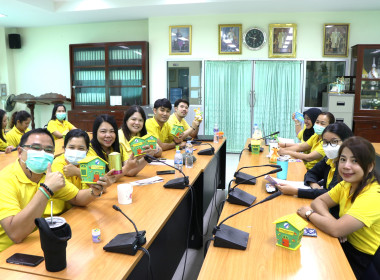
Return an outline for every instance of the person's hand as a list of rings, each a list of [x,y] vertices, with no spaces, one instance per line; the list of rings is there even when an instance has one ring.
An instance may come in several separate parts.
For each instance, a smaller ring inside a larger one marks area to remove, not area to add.
[[[338,238],[341,244],[342,243],[343,243],[347,241],[347,236],[342,236],[344,237],[338,237]]]
[[[317,183],[311,183],[309,184],[312,189],[323,189],[323,187],[322,187]]]
[[[135,168],[138,166],[138,159],[144,156],[135,157],[133,153],[132,153],[130,157],[127,161],[125,161],[123,166],[122,168],[122,172],[124,175],[127,174],[127,170]]]
[[[306,218],[306,212],[310,210],[312,210],[312,208],[308,206],[303,206],[297,210],[297,214],[302,217],[305,218]]]
[[[46,171],[46,175],[44,183],[45,184],[54,192],[55,192],[64,187],[65,185],[65,180],[63,174],[59,172],[52,172],[51,169],[51,164],[49,163]]]
[[[11,146],[6,147],[5,152],[5,153],[9,153],[12,152],[13,149],[15,149],[14,146],[11,145]]]
[[[64,176],[65,175],[67,177],[80,176],[80,169],[76,166],[72,164],[69,164],[63,167]]]
[[[112,169],[106,174],[102,177],[100,177],[98,181],[95,183],[98,185],[102,187],[104,192],[106,191],[108,187],[109,187],[114,183],[116,182],[116,176],[112,173],[116,170]],[[96,187],[92,188],[94,192],[95,194],[99,194],[97,193],[95,193],[96,189],[100,189],[95,185],[95,186]],[[90,186],[91,188],[91,185]],[[100,191],[99,192],[100,194]]]
[[[173,142],[174,140],[175,144],[179,144],[182,143],[182,139],[179,137],[173,136]]]
[[[285,143],[278,143],[278,146],[281,148],[285,148]]]
[[[278,152],[279,155],[286,155],[287,154],[287,150],[283,148],[281,149],[279,149]]]
[[[149,145],[144,146],[142,148],[144,149],[144,153],[150,155],[150,156],[154,156],[157,152],[157,149],[151,149]]]
[[[90,184],[89,186],[92,190],[93,194],[96,196],[100,196],[104,191],[104,187],[102,185],[94,184]]]
[[[201,122],[202,121],[197,118],[195,118],[192,123],[192,127],[196,129],[197,128],[198,128]]]
[[[276,184],[277,189],[281,191],[283,194],[288,195],[298,195],[298,188],[291,186],[287,184],[277,183],[279,184]]]

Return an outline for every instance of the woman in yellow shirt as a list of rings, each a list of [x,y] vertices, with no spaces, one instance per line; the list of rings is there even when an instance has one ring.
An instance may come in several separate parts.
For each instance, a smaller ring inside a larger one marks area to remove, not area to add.
[[[319,114],[323,111],[317,108],[310,108],[303,113],[304,121],[304,126],[302,129],[301,123],[296,119],[295,118],[295,113],[293,113],[292,118],[294,120],[295,124],[295,129],[297,137],[301,142],[301,143],[305,142],[315,133],[313,127]],[[283,147],[284,143],[280,143],[280,147]]]
[[[69,131],[76,128],[76,127],[71,124],[70,122],[66,121],[67,114],[66,113],[66,107],[62,104],[56,104],[53,109],[51,119],[48,124],[47,129],[53,136],[55,140],[61,138],[66,135]]]
[[[374,148],[370,142],[363,138],[359,137],[352,137],[343,142],[338,154],[339,160],[338,171],[343,181],[328,192],[318,197],[311,203],[311,207],[305,206],[297,210],[297,213],[311,222],[321,230],[340,240],[344,251],[357,279],[361,279],[361,277],[374,259],[374,255],[379,248],[380,244],[380,176],[376,171],[375,167],[376,161],[376,156]],[[340,206],[339,219],[335,219],[329,212],[329,208],[336,206]]]
[[[5,111],[1,109],[0,110],[0,151],[4,151],[6,153],[10,153],[15,147],[11,146],[13,145],[8,145],[5,136],[5,129],[7,125],[8,119]]]
[[[7,133],[5,137],[8,144],[14,147],[17,147],[19,145],[21,138],[24,134],[30,130],[28,128],[31,121],[31,115],[27,112],[22,110],[14,113],[13,114],[11,118],[10,126],[8,126],[12,129]]]

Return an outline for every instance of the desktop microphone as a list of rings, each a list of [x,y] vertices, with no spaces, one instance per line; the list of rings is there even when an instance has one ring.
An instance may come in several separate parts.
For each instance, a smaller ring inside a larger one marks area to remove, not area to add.
[[[263,140],[265,140],[265,144],[266,146],[270,145],[268,143],[268,137],[270,137],[276,135],[280,133],[278,130],[277,132],[275,132],[271,134],[258,139],[259,140],[265,139]],[[251,153],[252,151],[252,149],[251,144],[248,144],[248,149]],[[263,151],[260,147],[260,152],[264,152]]]
[[[154,162],[152,161],[160,162],[170,167],[179,171],[179,172],[184,176],[180,178],[176,178],[169,181],[164,185],[165,188],[184,189],[185,187],[189,185],[189,177],[184,174],[181,170],[173,166],[168,164],[165,162],[147,154],[144,157],[145,160],[149,163]]]
[[[123,234],[119,234],[114,238],[106,245],[102,248],[106,251],[120,253],[130,255],[135,255],[139,247],[140,247],[146,243],[145,235],[146,231],[138,231],[136,226],[134,222],[117,206],[113,204],[113,209],[120,212],[131,222],[135,229],[135,232],[127,233]]]
[[[256,167],[260,167],[267,166],[277,168],[282,168],[280,167],[282,166],[269,164],[269,165],[250,166],[243,167],[238,170],[234,173],[234,177],[236,178],[235,182],[238,184],[245,182],[245,184],[255,185],[256,183],[256,179],[254,176],[241,172],[239,172],[243,169]]]
[[[248,241],[249,233],[245,232],[223,224],[227,220],[257,205],[273,199],[277,197],[282,194],[279,190],[271,195],[257,203],[250,206],[244,209],[229,216],[222,221],[215,227],[213,231],[214,239],[214,246],[217,247],[229,248],[234,249],[245,250],[247,246]]]
[[[255,179],[264,176],[282,171],[282,170],[281,166],[277,165],[261,165],[264,166],[269,166],[277,168],[264,174],[258,176],[246,179],[245,181],[241,181],[235,185],[232,189],[229,190],[229,194],[227,200],[229,203],[234,204],[245,206],[250,206],[256,199],[256,197],[236,187],[241,184],[245,184],[250,181],[254,178],[255,182],[257,180]],[[252,167],[262,167],[260,166],[251,166],[247,167],[244,167],[240,169]],[[240,171],[236,172],[237,173]]]
[[[275,132],[269,135],[265,136],[264,136],[258,140],[269,138],[267,137],[270,137],[276,135],[280,133],[278,130],[277,132]]]
[[[215,150],[213,146],[209,143],[203,143],[199,145],[206,145],[206,144],[211,146],[211,148],[200,150],[198,153],[198,155],[214,155]]]

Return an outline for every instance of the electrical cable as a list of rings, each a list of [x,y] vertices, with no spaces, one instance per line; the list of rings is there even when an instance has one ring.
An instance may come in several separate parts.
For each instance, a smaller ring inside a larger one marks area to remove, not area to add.
[[[148,276],[147,279],[149,279],[149,274],[151,277],[150,279],[153,280],[153,275],[151,263],[151,259],[149,251],[143,247],[140,247],[137,249],[143,251],[148,258],[148,273],[147,271]]]

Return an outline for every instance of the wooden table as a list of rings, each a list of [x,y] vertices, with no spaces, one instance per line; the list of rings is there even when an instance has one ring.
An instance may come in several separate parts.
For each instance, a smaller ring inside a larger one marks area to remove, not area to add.
[[[62,215],[72,228],[72,239],[68,241],[67,254],[67,268],[61,272],[51,273],[46,270],[44,263],[36,267],[19,266],[8,264],[4,261],[10,256],[17,252],[36,255],[42,255],[38,231],[31,234],[20,244],[16,244],[0,253],[0,268],[12,269],[24,272],[64,279],[124,279],[128,277],[132,279],[145,279],[147,275],[147,259],[140,250],[133,256],[106,252],[102,249],[113,237],[120,233],[133,232],[134,228],[123,216],[112,208],[112,204],[117,204],[117,184],[129,182],[154,176],[157,170],[167,170],[171,167],[159,165],[148,165],[134,178],[124,177],[110,188],[102,197],[96,200],[86,207],[74,207]],[[162,187],[164,183],[174,178],[174,175],[164,175],[165,182],[143,186],[135,186],[133,193],[133,204],[119,206],[135,222],[138,230],[146,230],[147,243],[143,246],[150,250],[153,272],[156,279],[170,279],[174,272],[186,248],[191,200],[189,189],[166,189]],[[214,145],[217,154],[213,156],[196,156],[197,160],[192,169],[184,168],[184,173],[189,176],[190,183],[198,186],[202,185],[200,180],[208,170],[214,160],[224,156],[218,153],[225,152],[226,143],[224,141]],[[100,228],[102,242],[92,244],[91,233],[92,228]],[[163,158],[174,158],[174,150],[163,152]],[[198,200],[198,213],[203,212],[202,205]]]
[[[4,269],[0,268],[0,273],[1,279],[23,280],[27,279],[28,280],[55,280],[58,278],[46,277],[48,276],[37,275],[28,273],[20,272],[13,270]]]
[[[275,227],[273,221],[282,216],[293,213],[302,205],[309,205],[311,201],[290,196],[282,195],[274,199],[244,212],[226,221],[225,224],[249,233],[248,247],[245,251],[214,247],[212,241],[198,279],[304,279],[355,279],[353,272],[337,239],[317,230],[318,238],[303,237],[301,241],[301,247],[295,251],[290,250],[276,246]],[[265,152],[258,155],[252,155],[247,151],[243,152],[238,168],[245,166],[266,164],[270,161],[265,157],[267,150],[265,146]],[[265,180],[258,177],[256,185],[242,185],[238,187],[258,197],[256,203],[268,196],[265,190]],[[296,163],[289,163],[288,180],[303,180],[303,175],[306,171],[302,162]],[[244,208],[243,206],[233,205],[226,202],[219,221]],[[263,168],[244,169],[244,172],[253,175],[261,175],[272,168],[261,167]],[[307,226],[315,228],[311,223]]]
[[[14,162],[18,157],[18,152],[17,150],[7,154],[4,153],[0,154],[0,171],[8,165]],[[63,139],[57,139],[59,140],[55,140],[55,151],[54,156],[56,157],[64,153],[63,143],[64,143]]]

